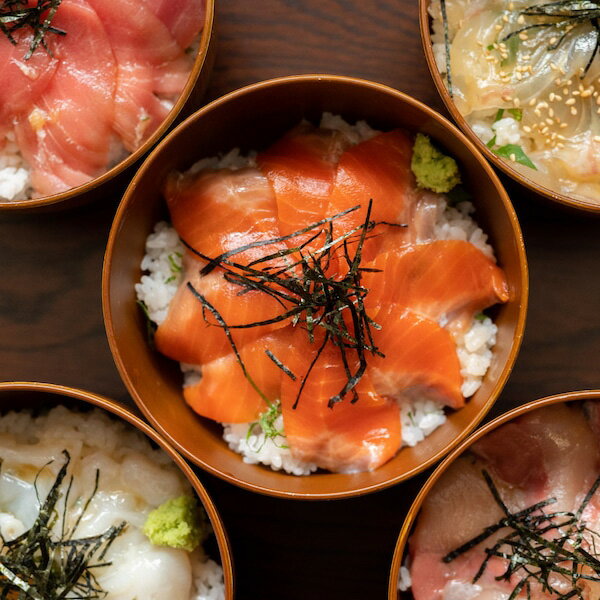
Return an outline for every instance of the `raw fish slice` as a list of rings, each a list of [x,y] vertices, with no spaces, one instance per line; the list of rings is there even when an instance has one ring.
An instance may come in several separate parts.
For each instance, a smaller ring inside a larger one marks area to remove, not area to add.
[[[216,269],[206,276],[200,276],[198,267],[188,267],[183,281],[169,306],[169,311],[165,320],[156,330],[155,341],[157,350],[169,357],[182,362],[200,365],[231,353],[232,349],[230,342],[224,330],[208,310],[203,315],[202,304],[187,286],[188,281],[216,308],[228,326],[247,324],[274,318],[285,311],[281,304],[263,292],[252,291],[239,295],[241,288],[237,285],[228,282],[223,276],[223,270]],[[273,330],[284,327],[288,322],[282,321],[271,325],[237,329],[232,329],[231,334],[238,349]]]
[[[205,0],[144,0],[154,15],[162,21],[175,39],[181,48],[186,49],[191,45],[195,38],[202,29],[204,21],[206,8],[206,4]]]
[[[498,302],[506,302],[510,296],[504,272],[470,242],[456,240],[444,240],[404,248],[396,252],[382,253],[373,261],[362,266],[381,270],[382,272],[364,273],[363,285],[370,290],[365,300],[368,314],[376,320],[380,308],[391,302],[407,307],[432,319],[444,321],[457,330],[461,330],[468,326],[474,314]]]
[[[281,395],[284,429],[292,454],[297,459],[316,463],[320,467],[334,472],[351,473],[373,470],[394,456],[400,446],[400,416],[398,403],[375,394],[368,375],[363,376],[357,387],[359,399],[354,405],[349,394],[332,408],[328,407],[329,399],[340,392],[347,380],[337,347],[328,342],[307,379],[296,409],[293,408],[300,386],[312,360],[316,357],[319,343],[310,344],[305,330],[297,329],[292,337],[289,354],[283,362],[297,378],[295,382],[288,376],[283,376]]]
[[[254,242],[267,241],[281,236],[276,217],[276,207],[274,194],[266,178],[255,167],[236,170],[225,169],[205,172],[198,175],[175,175],[170,177],[165,192],[172,222],[181,237],[196,250],[211,258]],[[285,242],[265,246],[260,246],[235,255],[230,259],[242,264],[286,248]]]
[[[157,72],[162,73],[171,64],[177,65],[184,55],[182,49],[164,24],[150,9],[146,3],[129,0],[125,3],[120,0],[88,0],[103,21],[110,39],[118,67],[114,127],[128,151],[133,151],[155,131],[170,109],[161,103],[155,95],[155,83]]]
[[[184,397],[188,404],[200,415],[225,423],[246,423],[255,421],[268,407],[266,402],[250,383],[234,354],[229,354],[203,365],[201,380],[196,384],[184,387]],[[283,372],[266,354],[267,349],[278,359],[287,354],[291,329],[285,328],[248,343],[240,350],[240,357],[254,383],[270,402],[279,399]]]
[[[460,372],[461,368],[456,350],[456,345],[450,333],[435,322],[412,312],[399,305],[391,305],[387,310],[379,313],[378,320],[381,330],[372,329],[375,345],[386,357],[368,356],[369,371],[374,388],[378,394],[403,399],[428,397],[454,408],[464,407],[464,398],[461,392],[462,377]]]
[[[32,169],[31,176],[32,184],[40,195],[60,192],[91,179],[104,171],[108,163],[111,139],[111,125],[114,113],[114,100],[116,67],[110,43],[99,17],[85,0],[73,0],[60,6],[52,25],[69,32],[66,36],[53,36],[52,50],[59,63],[52,79],[29,111],[18,118],[16,126],[17,139],[24,158]]]
[[[486,436],[473,446],[473,451],[485,459],[494,475],[501,478],[508,484],[524,491],[526,504],[529,505],[552,496],[558,500],[552,509],[576,511],[600,472],[600,453],[597,441],[579,407],[557,404],[528,414]]]
[[[327,208],[338,158],[349,143],[348,137],[338,131],[317,128],[307,123],[302,123],[284,136],[266,151],[259,154],[257,159],[260,168],[271,184],[276,195],[277,211],[282,235],[288,235],[331,215]],[[300,240],[307,240],[313,234],[309,233],[288,242],[295,247]],[[322,242],[312,244],[311,248],[321,246]]]
[[[371,199],[373,202],[371,221],[399,224],[407,224],[415,199],[415,180],[410,168],[412,153],[412,141],[408,135],[399,130],[379,134],[346,150],[340,158],[327,210],[327,214],[336,214],[360,204],[361,210],[355,211],[335,221],[335,228],[338,233],[351,230],[364,223],[367,205]],[[373,232],[374,236],[366,246],[364,253],[366,259],[373,258],[388,232],[398,232],[397,228],[381,224]]]
[[[58,60],[52,57],[40,46],[26,62],[23,58],[29,50],[34,34],[23,30],[18,30],[13,35],[17,41],[17,45],[12,45],[6,36],[0,36],[0,123],[1,127],[11,121],[14,116],[28,109],[36,102],[51,80],[58,64]]]
[[[464,600],[469,599],[506,600],[514,586],[493,578],[504,571],[505,567],[499,558],[492,558],[482,578],[473,586],[472,581],[485,556],[483,549],[494,544],[491,538],[449,563],[443,563],[442,558],[483,531],[487,527],[496,522],[504,515],[495,502],[480,472],[487,465],[470,457],[462,457],[451,465],[429,494],[421,509],[415,529],[410,541],[412,592],[415,600]],[[511,500],[510,488],[497,481],[497,486],[503,498],[507,501]]]

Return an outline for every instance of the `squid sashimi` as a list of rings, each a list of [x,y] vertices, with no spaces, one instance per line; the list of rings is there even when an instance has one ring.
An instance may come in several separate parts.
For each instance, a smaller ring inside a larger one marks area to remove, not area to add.
[[[150,9],[145,3],[134,0],[129,0],[124,4],[119,0],[88,0],[101,18],[109,38],[117,63],[117,74],[115,100],[114,131],[120,136],[127,150],[133,151],[159,126],[169,112],[169,106],[165,105],[156,94],[156,70],[162,70],[167,65],[173,65],[177,71],[184,53],[182,49],[164,24]],[[113,18],[115,14],[119,15],[118,19]]]
[[[278,318],[283,310],[279,301],[259,291],[248,291],[240,295],[241,288],[236,284],[228,282],[219,268],[206,275],[200,274],[201,264],[192,264],[186,270],[184,282],[179,288],[170,305],[167,317],[156,330],[155,341],[158,350],[169,357],[182,362],[200,365],[230,353],[232,349],[231,339],[240,350],[247,343],[255,340],[268,332],[285,326],[288,322],[284,320],[260,327],[237,327]],[[207,303],[218,311],[220,318],[230,327],[230,338],[225,332],[218,317],[199,299],[198,294],[205,298]]]
[[[247,168],[236,170],[225,169],[207,172],[197,176],[171,175],[165,192],[167,203],[173,224],[184,241],[197,251],[210,258],[214,258],[224,253],[250,244],[264,242],[280,237],[279,223],[277,219],[275,197],[267,179],[257,169]],[[232,256],[231,261],[247,263],[288,246],[282,243],[258,246]]]
[[[381,254],[367,266],[378,271],[365,274],[365,285],[373,291],[367,296],[366,302],[371,311],[371,316],[376,319],[379,308],[390,302],[396,302],[433,319],[452,323],[457,329],[463,329],[477,312],[498,302],[505,302],[508,298],[508,289],[505,275],[501,269],[470,242],[455,240],[445,240],[409,246],[398,251]]]
[[[462,378],[460,372],[461,367],[456,352],[456,345],[450,333],[435,322],[403,308],[402,305],[393,304],[379,315],[378,322],[382,329],[373,331],[373,335],[376,346],[385,356],[376,356],[371,361],[371,377],[374,389],[380,394],[397,398],[425,397],[432,398],[454,408],[461,408],[464,404],[464,398],[461,391]]]
[[[280,139],[267,150],[258,155],[258,165],[271,184],[276,195],[278,217],[282,234],[287,236],[331,215],[328,211],[328,203],[339,157],[349,144],[348,138],[341,132],[328,129],[318,129],[307,123],[302,123]],[[293,240],[291,244],[296,244],[298,240],[307,240],[312,233],[308,233],[301,237]]]
[[[285,328],[266,335],[252,342],[248,342],[239,352],[240,360],[232,353],[203,364],[200,382],[184,387],[184,399],[200,415],[223,423],[246,423],[256,421],[268,407],[268,403],[274,403],[280,396],[283,371],[269,355],[279,360],[288,353],[291,329]],[[246,369],[251,369],[251,374],[242,370],[242,363]]]
[[[41,195],[56,193],[81,184],[100,174],[108,163],[112,137],[111,127],[114,116],[114,101],[116,74],[116,66],[110,41],[98,16],[85,0],[74,0],[60,8],[53,22],[56,27],[71,31],[68,35],[53,39],[53,53],[59,61],[51,80],[26,114],[17,116],[16,133],[21,152],[31,169],[31,183]]]
[[[350,473],[375,469],[388,460],[397,452],[401,441],[399,407],[396,402],[377,394],[367,375],[361,378],[357,387],[358,401],[351,403],[348,399],[329,406],[330,399],[340,393],[347,381],[347,376],[341,363],[338,349],[331,344],[327,344],[307,377],[308,368],[317,357],[319,342],[310,344],[305,330],[297,330],[294,334],[285,363],[288,369],[295,375],[295,379],[284,375],[282,381],[281,400],[285,432],[293,454],[299,460],[316,463],[319,467],[337,472]]]
[[[573,582],[568,574],[574,563],[554,557],[552,561],[558,568],[551,568],[543,575],[555,592],[545,589],[538,577],[540,568],[533,549],[515,556],[513,564],[524,565],[522,571],[517,567],[511,577],[505,576],[513,549],[520,549],[518,536],[523,534],[524,528],[536,528],[531,535],[552,543],[558,536],[566,549],[576,540],[595,555],[595,544],[589,533],[576,533],[584,521],[590,532],[600,524],[599,512],[600,500],[595,492],[600,470],[600,446],[589,420],[578,403],[552,405],[526,414],[494,430],[475,443],[468,454],[457,459],[431,490],[419,515],[417,525],[410,541],[410,555],[412,590],[415,600],[443,600],[447,598],[469,598],[478,599],[518,597],[539,600],[574,593]],[[578,584],[581,598],[588,600],[596,597],[600,586],[600,578]],[[516,528],[507,520],[502,527],[492,527],[509,513],[515,515],[521,529]],[[541,515],[541,506],[548,516],[544,520],[533,521],[534,515]],[[485,483],[484,471],[498,494],[495,500],[489,483]],[[524,577],[528,577],[529,587],[516,588]],[[480,543],[464,545],[477,537]],[[495,552],[487,552],[497,544]],[[506,507],[500,506],[499,497]]]

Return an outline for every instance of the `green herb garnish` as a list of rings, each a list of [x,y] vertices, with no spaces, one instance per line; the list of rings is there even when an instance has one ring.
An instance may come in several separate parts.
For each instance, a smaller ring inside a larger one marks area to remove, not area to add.
[[[502,41],[507,42],[523,33],[535,30],[545,30],[549,28],[558,30],[560,36],[547,47],[549,51],[556,50],[575,27],[582,24],[590,24],[596,31],[596,40],[585,68],[581,74],[582,80],[587,74],[600,46],[600,4],[586,0],[560,0],[551,2],[535,4],[518,12],[525,17],[532,17],[536,21],[508,34]]]
[[[183,256],[180,252],[175,252],[168,255],[168,260],[171,271],[174,275],[182,271],[182,267],[181,260]]]
[[[105,560],[106,551],[125,528],[126,523],[111,527],[101,534],[83,538],[75,538],[76,530],[98,489],[99,471],[96,471],[96,482],[94,490],[85,503],[72,528],[67,527],[67,512],[69,508],[69,494],[73,480],[72,475],[67,484],[63,486],[70,460],[69,452],[63,450],[65,460],[45,500],[41,505],[37,518],[30,529],[15,539],[8,541],[0,538],[0,597],[22,600],[52,600],[67,599],[92,600],[104,598],[107,594],[98,583],[95,574],[96,570],[113,564]],[[57,503],[64,494],[64,503],[60,527],[56,527],[59,517]],[[37,480],[43,469],[34,480],[37,495]]]
[[[268,406],[267,410],[262,413],[257,420],[249,425],[246,437],[247,442],[253,434],[264,433],[264,439],[262,443],[259,447],[254,449],[258,453],[269,439],[278,447],[284,449],[289,447],[287,445],[278,443],[275,440],[280,437],[285,439],[285,432],[274,425],[282,413],[281,404],[279,400],[277,400]]]
[[[499,156],[521,164],[537,171],[537,168],[530,158],[526,155],[521,146],[513,144],[506,144],[506,145],[493,149],[494,153]]]
[[[154,347],[154,338],[157,328],[156,323],[151,319],[147,305],[143,301],[139,300],[136,303],[141,309],[144,314],[145,318],[146,328],[146,334],[149,346]]]
[[[502,509],[504,516],[496,523],[488,527],[480,534],[446,555],[442,560],[447,564],[499,531],[502,536],[490,547],[484,549],[485,557],[473,579],[473,583],[477,582],[484,573],[491,558],[498,557],[506,560],[506,570],[495,578],[516,585],[508,598],[514,600],[524,589],[530,598],[532,584],[536,583],[547,593],[558,600],[576,599],[583,600],[583,590],[580,586],[581,581],[591,581],[600,582],[600,561],[594,547],[600,535],[589,529],[582,519],[583,512],[600,485],[600,476],[596,479],[576,512],[562,511],[548,512],[548,507],[557,502],[555,497],[546,499],[517,512],[511,512],[502,499],[489,473],[483,469],[482,474],[496,504]],[[562,585],[557,589],[556,575]],[[572,589],[565,591],[564,585],[570,585]]]
[[[44,48],[49,55],[53,56],[51,51],[46,42],[46,34],[51,33],[66,36],[66,32],[51,25],[62,0],[38,0],[34,6],[29,6],[28,0],[2,0],[0,7],[0,29],[14,46],[18,44],[13,34],[20,29],[29,29],[34,33],[29,48],[23,60],[28,60],[40,45]]]
[[[506,43],[508,51],[508,57],[501,61],[500,66],[504,67],[514,63],[517,57],[518,50],[519,46],[519,40],[518,36],[513,36],[508,39]]]

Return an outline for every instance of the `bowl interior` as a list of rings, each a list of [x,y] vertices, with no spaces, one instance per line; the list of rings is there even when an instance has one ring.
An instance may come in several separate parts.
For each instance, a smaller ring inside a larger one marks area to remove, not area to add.
[[[5,201],[0,198],[0,211],[28,210],[30,209],[46,211],[67,208],[85,203],[103,199],[112,192],[120,192],[125,186],[132,173],[130,169],[152,148],[175,122],[188,115],[199,106],[207,86],[214,62],[215,48],[213,36],[215,9],[215,0],[205,0],[205,13],[203,27],[199,40],[195,59],[185,86],[166,117],[157,129],[141,146],[103,174],[81,185],[57,194],[20,201]]]
[[[108,336],[118,368],[135,401],[154,426],[195,463],[236,484],[268,494],[307,498],[344,496],[368,492],[412,476],[436,460],[473,429],[489,409],[503,385],[516,356],[523,330],[527,299],[527,269],[519,226],[507,196],[490,168],[460,132],[434,112],[399,92],[381,85],[348,78],[328,76],[297,76],[262,83],[242,89],[214,102],[198,112],[176,129],[152,154],[132,182],[119,209],[110,237],[105,260],[103,299]],[[303,118],[318,120],[323,111],[336,113],[351,121],[362,118],[374,127],[386,130],[398,127],[427,133],[458,160],[467,186],[473,194],[479,223],[489,234],[500,264],[506,270],[511,292],[511,301],[497,309],[495,321],[499,328],[495,358],[483,385],[465,408],[451,415],[447,423],[415,448],[403,450],[392,460],[374,472],[351,475],[321,474],[298,478],[263,467],[244,464],[239,456],[230,450],[222,439],[220,426],[198,417],[185,404],[181,395],[182,378],[176,363],[163,357],[148,347],[143,319],[136,304],[133,286],[139,279],[145,240],[158,220],[167,216],[161,190],[166,177],[173,169],[184,170],[201,158],[240,147],[242,151],[264,148]]]
[[[436,483],[453,463],[476,442],[492,431],[520,416],[546,406],[564,402],[574,402],[588,400],[600,400],[600,390],[589,390],[555,395],[530,402],[515,408],[489,422],[466,439],[439,465],[426,482],[411,506],[402,526],[396,545],[391,567],[388,591],[388,600],[412,600],[413,596],[410,592],[398,592],[397,586],[400,568],[404,562],[408,541],[416,522],[421,506]]]
[[[106,398],[87,392],[57,385],[23,382],[15,383],[0,383],[0,413],[16,410],[28,409],[35,412],[61,404],[75,410],[84,410],[95,407],[106,411],[118,419],[126,420],[149,438],[155,447],[159,447],[168,454],[187,479],[196,492],[208,516],[215,534],[224,575],[227,600],[233,599],[233,576],[232,555],[222,521],[210,497],[190,467],[154,430],[124,407]]]
[[[457,108],[448,90],[438,69],[432,48],[431,29],[431,20],[428,10],[432,0],[419,0],[419,14],[421,37],[424,52],[429,69],[435,85],[445,105],[460,128],[486,157],[491,162],[509,176],[532,191],[561,205],[596,214],[600,213],[600,203],[580,197],[573,197],[553,190],[530,179],[513,168],[509,162],[501,159],[493,152],[479,138]]]

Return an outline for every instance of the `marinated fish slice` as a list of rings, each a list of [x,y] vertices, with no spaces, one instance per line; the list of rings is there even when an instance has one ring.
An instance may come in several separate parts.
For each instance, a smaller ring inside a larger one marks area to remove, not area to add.
[[[74,0],[61,6],[53,21],[53,26],[68,31],[69,35],[52,37],[52,51],[60,62],[51,80],[29,111],[17,117],[16,130],[17,140],[24,159],[30,165],[32,185],[40,195],[57,193],[78,185],[100,174],[108,165],[111,139],[111,126],[114,115],[114,102],[116,67],[110,42],[96,13],[85,0]]]
[[[382,272],[364,272],[363,285],[370,290],[365,300],[368,314],[376,320],[381,307],[390,302],[394,302],[437,321],[442,321],[458,331],[469,325],[474,314],[498,302],[506,302],[509,298],[508,285],[503,271],[470,242],[458,240],[444,240],[407,247],[395,252],[382,253],[373,261],[364,265]]]
[[[196,250],[213,259],[225,252],[239,248],[248,244],[277,238],[281,236],[277,221],[275,197],[267,179],[255,167],[236,170],[226,169],[205,172],[197,175],[174,175],[170,177],[165,192],[172,222],[182,239]],[[264,246],[259,246],[232,256],[231,260],[245,265],[254,260],[287,248],[284,242]]]
[[[252,291],[240,295],[241,287],[226,280],[221,269],[216,269],[206,276],[201,276],[199,272],[201,265],[187,267],[184,279],[170,305],[166,319],[158,328],[155,335],[156,349],[172,359],[182,362],[200,365],[231,353],[232,346],[224,330],[209,310],[203,311],[201,302],[188,287],[188,282],[217,310],[228,326],[241,325],[272,319],[286,311],[279,302],[264,292]],[[271,331],[284,327],[288,322],[283,321],[272,324],[258,327],[231,329],[231,335],[239,351],[247,343],[253,341]]]
[[[407,134],[399,130],[380,133],[369,139],[347,149],[340,158],[327,211],[328,214],[336,214],[360,204],[361,210],[352,212],[335,221],[335,227],[338,232],[348,231],[362,224],[365,220],[366,210],[369,200],[373,201],[371,221],[399,224],[406,224],[414,203],[416,186],[410,167],[412,152],[412,141]],[[364,254],[366,259],[373,258],[387,233],[398,229],[387,225],[378,225],[372,233],[374,236],[365,247]]]
[[[259,154],[257,159],[259,167],[269,181],[275,193],[279,223],[282,235],[291,234],[332,215],[327,208],[338,159],[350,142],[346,136],[338,131],[316,128],[308,123],[302,123],[284,136],[267,150]],[[312,232],[288,242],[292,246],[296,246],[299,241],[308,239]],[[311,245],[315,248],[322,245],[322,240]]]
[[[373,330],[373,335],[376,346],[386,357],[368,356],[369,372],[374,389],[378,394],[399,399],[430,398],[456,409],[464,406],[464,398],[461,391],[462,380],[460,363],[456,351],[456,345],[450,333],[430,319],[416,314],[400,305],[394,304],[379,313],[377,321],[382,330]]]
[[[156,71],[162,72],[169,64],[178,65],[185,54],[166,26],[150,9],[146,3],[129,0],[124,4],[119,0],[88,0],[101,18],[112,45],[118,68],[117,75],[115,104],[114,130],[121,138],[126,149],[133,152],[154,132],[169,112],[169,106],[162,103],[155,93]]]
[[[246,344],[240,352],[240,357],[249,375],[264,397],[257,392],[244,373],[241,366],[233,353],[227,355],[202,365],[202,376],[199,382],[184,388],[184,399],[200,415],[224,423],[247,423],[255,421],[268,407],[266,400],[273,402],[280,397],[282,375],[286,377],[281,369],[267,354],[267,349],[278,359],[288,352],[291,328],[284,328]]]
[[[202,28],[204,21],[206,9],[206,0],[144,0],[155,16],[161,20],[182,49],[188,49]]]
[[[376,394],[367,374],[363,376],[357,387],[359,401],[352,403],[350,393],[332,408],[328,407],[329,399],[339,393],[348,379],[342,365],[338,348],[329,343],[325,347],[306,381],[296,408],[294,408],[301,382],[318,351],[318,341],[310,345],[306,331],[298,328],[291,338],[290,350],[283,362],[297,377],[296,382],[285,375],[282,380],[281,399],[285,433],[293,456],[300,460],[316,463],[320,467],[334,472],[349,473],[373,470],[394,456],[401,444],[399,406],[396,402]]]

